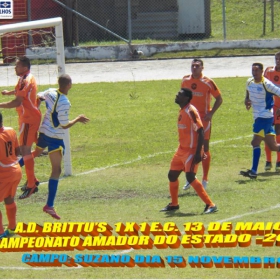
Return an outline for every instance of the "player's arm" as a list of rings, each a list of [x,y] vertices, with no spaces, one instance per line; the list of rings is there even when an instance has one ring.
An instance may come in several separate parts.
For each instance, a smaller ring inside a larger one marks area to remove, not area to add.
[[[215,97],[215,101],[211,111],[206,114],[204,118],[204,120],[209,121],[211,120],[215,112],[216,112],[223,102],[222,96],[221,95],[217,95],[219,96]]]
[[[2,95],[14,95],[15,94],[15,90],[7,91],[9,90],[4,90],[0,93],[2,93]]]
[[[13,108],[17,107],[21,105],[23,100],[23,97],[19,96],[16,96],[16,98],[8,102],[0,103],[0,108]]]
[[[80,115],[74,119],[70,121],[69,122],[68,124],[63,126],[61,125],[63,129],[67,129],[71,127],[75,124],[79,122],[84,123],[82,124],[86,124],[89,120],[85,115]]]
[[[251,107],[251,100],[249,98],[249,92],[247,89],[246,92],[244,103],[246,107],[246,108],[248,111]]]
[[[202,157],[201,152],[204,141],[204,131],[203,127],[202,127],[197,130],[198,136],[197,147],[196,152],[194,156],[194,163],[197,164],[202,161]]]

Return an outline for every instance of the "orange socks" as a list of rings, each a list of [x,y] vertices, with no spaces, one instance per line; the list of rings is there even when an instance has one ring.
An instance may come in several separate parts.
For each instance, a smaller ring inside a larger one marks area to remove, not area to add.
[[[34,167],[34,159],[31,153],[30,155],[23,156],[24,161],[26,174],[27,178],[27,187],[32,188],[34,185],[35,180]]]
[[[271,162],[272,160],[271,151],[267,145],[265,143],[265,149],[266,157],[266,161]]]
[[[203,180],[208,181],[208,175],[210,167],[211,156],[210,151],[204,153],[207,155],[207,158],[202,161],[203,173]]]
[[[2,221],[2,214],[0,210],[0,234],[3,234],[4,233],[4,229]]]
[[[215,205],[211,200],[207,193],[203,187],[201,183],[198,179],[195,179],[191,184],[191,185],[194,189],[198,195],[202,200],[205,204],[210,205],[210,207],[214,206]]]
[[[276,135],[276,141],[279,145],[280,143],[280,135]],[[280,162],[280,152],[277,152],[277,162]]]
[[[8,228],[13,230],[14,229],[16,228],[16,217],[17,207],[15,202],[14,202],[11,204],[5,205],[7,218],[8,218]]]
[[[178,204],[178,199],[179,185],[179,181],[177,180],[174,182],[169,182],[169,187],[171,198],[171,205],[173,206],[177,206]]]

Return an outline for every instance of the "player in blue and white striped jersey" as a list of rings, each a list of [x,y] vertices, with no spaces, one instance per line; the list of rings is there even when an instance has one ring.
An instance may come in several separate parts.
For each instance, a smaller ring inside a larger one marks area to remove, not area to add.
[[[252,106],[253,110],[253,115],[254,119],[253,130],[254,135],[251,144],[253,148],[253,157],[252,168],[246,171],[240,171],[240,174],[246,177],[253,179],[257,178],[257,171],[260,157],[261,153],[260,144],[264,139],[265,142],[272,151],[280,151],[280,144],[277,145],[275,137],[275,133],[273,125],[273,107],[274,103],[273,96],[280,97],[280,88],[275,85],[270,81],[263,76],[263,65],[260,63],[253,63],[252,68],[252,78],[247,79],[246,89],[245,106],[248,111]]]
[[[36,155],[42,153],[45,148],[48,148],[48,152],[52,167],[52,171],[50,177],[48,185],[49,192],[47,202],[43,209],[43,211],[47,213],[56,219],[60,219],[60,217],[56,212],[53,206],[57,190],[59,178],[61,173],[61,163],[65,148],[63,140],[64,131],[62,130],[72,127],[76,122],[86,123],[90,120],[84,115],[80,115],[71,121],[69,121],[69,115],[70,103],[67,97],[68,92],[72,86],[72,81],[69,75],[65,74],[58,78],[59,89],[49,89],[38,94],[39,99],[45,100],[47,109],[41,125],[39,129],[39,136],[35,152]]]

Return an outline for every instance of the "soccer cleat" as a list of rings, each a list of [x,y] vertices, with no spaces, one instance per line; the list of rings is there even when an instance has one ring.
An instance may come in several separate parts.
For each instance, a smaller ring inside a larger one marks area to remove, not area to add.
[[[21,188],[21,189],[23,192],[26,191],[27,187],[28,189],[27,184],[27,180],[22,187]],[[35,185],[38,187],[40,184],[40,182],[39,181],[35,181]],[[36,193],[38,190],[37,188],[37,190]]]
[[[204,180],[203,179],[202,184],[205,190],[207,189],[208,181]]]
[[[6,229],[3,234],[0,235],[0,240],[3,238],[9,238],[13,236],[14,234],[15,236],[15,231],[10,229]]]
[[[210,206],[206,204],[203,214],[209,214],[214,213],[218,211],[218,209],[216,205],[211,207]]]
[[[188,190],[191,186],[189,182],[187,180],[186,183],[183,187],[183,190]]]
[[[50,215],[54,218],[56,219],[60,219],[60,217],[56,212],[54,208],[55,207],[50,207],[47,205],[46,204],[43,208],[43,211]]]
[[[172,206],[170,202],[166,207],[160,210],[160,212],[164,212],[169,211],[178,210],[179,209],[179,205],[175,206]]]
[[[275,171],[278,172],[280,172],[280,162],[277,162],[275,167]]]
[[[23,199],[27,198],[33,194],[34,193],[38,192],[38,188],[35,184],[33,188],[29,188],[27,187],[25,191],[19,196],[19,199]]]
[[[249,177],[251,179],[256,179],[257,178],[257,174],[251,171],[252,170],[249,170],[245,171],[240,171],[240,175],[243,175],[245,177]]]
[[[265,168],[264,167],[265,171],[267,171],[271,170],[272,166],[271,162],[266,161]],[[280,170],[280,165],[279,167],[279,172]]]

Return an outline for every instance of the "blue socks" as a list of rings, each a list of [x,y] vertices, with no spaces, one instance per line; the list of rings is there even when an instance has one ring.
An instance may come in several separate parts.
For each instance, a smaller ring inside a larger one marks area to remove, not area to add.
[[[59,180],[57,179],[51,179],[50,177],[48,185],[48,191],[49,189],[47,204],[49,207],[53,207],[54,203],[54,201],[56,194],[58,186],[58,184]]]
[[[261,153],[261,151],[260,146],[256,146],[258,147],[253,147],[253,160],[252,167],[251,171],[257,174],[257,171],[260,157]]]

